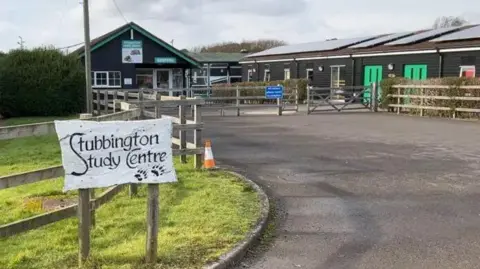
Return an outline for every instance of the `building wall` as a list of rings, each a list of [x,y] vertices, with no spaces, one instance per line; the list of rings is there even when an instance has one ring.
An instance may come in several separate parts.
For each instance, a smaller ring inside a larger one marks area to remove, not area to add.
[[[383,79],[388,78],[389,74],[398,77],[404,77],[404,66],[411,64],[427,64],[427,78],[433,78],[438,77],[439,73],[439,54],[418,54],[416,55],[407,55],[385,56],[380,56],[359,58],[355,58],[355,85],[359,86],[363,84],[364,71],[364,67],[368,65],[381,65],[383,68]],[[388,66],[390,63],[394,63],[394,70],[388,70]]]
[[[91,59],[92,71],[121,71],[121,78],[122,88],[136,88],[136,64],[130,64],[122,63],[122,40],[130,40],[130,31],[128,31],[95,50],[91,54]],[[154,65],[154,57],[173,57],[177,58],[177,65],[183,65],[188,66],[187,62],[151,40],[134,30],[134,40],[142,40],[143,46],[143,64],[151,64],[155,66],[155,68],[172,68],[171,65]],[[132,85],[124,85],[124,78],[132,78]]]
[[[458,77],[460,73],[460,66],[465,65],[474,65],[476,70],[476,77],[480,77],[480,51],[472,51],[470,52],[463,52],[447,53],[443,53],[443,76],[449,76]]]
[[[291,71],[291,78],[306,78],[306,72],[307,66],[313,68],[314,76],[311,85],[322,87],[331,87],[331,66],[336,65],[345,65],[345,81],[347,86],[359,86],[363,85],[364,73],[364,67],[368,65],[380,65],[384,68],[382,75],[383,79],[393,76],[398,77],[404,77],[404,65],[416,65],[423,64],[427,65],[427,78],[434,78],[439,77],[441,70],[442,72],[442,77],[459,77],[460,65],[474,65],[476,68],[476,77],[480,77],[480,51],[443,53],[442,71],[440,66],[440,58],[438,54],[423,54],[405,55],[385,56],[363,57],[348,58],[330,59],[312,60],[298,61],[298,73],[295,61],[290,63]],[[253,77],[255,81],[258,74],[263,81],[264,68],[265,64],[270,64],[271,80],[283,80],[283,70],[285,66],[285,62],[272,62],[268,63],[258,63],[257,73]],[[247,80],[247,70],[249,65],[255,68],[256,64],[251,64],[242,64],[242,74],[245,81]],[[391,63],[395,65],[392,71],[388,70],[388,65]],[[319,66],[323,66],[323,71],[319,71]]]

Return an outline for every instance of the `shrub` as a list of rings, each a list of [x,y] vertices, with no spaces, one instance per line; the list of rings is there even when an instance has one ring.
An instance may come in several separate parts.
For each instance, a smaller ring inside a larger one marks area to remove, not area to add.
[[[229,84],[217,84],[213,85],[212,92],[212,96],[225,97],[236,96],[235,86],[244,87],[263,87],[258,89],[249,89],[241,91],[241,96],[265,96],[264,86],[275,85],[280,85],[284,86],[284,90],[285,100],[289,101],[293,103],[295,101],[294,92],[296,87],[298,88],[299,102],[303,101],[306,97],[306,90],[308,82],[306,79],[289,79],[291,80],[269,81],[267,82],[263,81],[259,81],[241,82]],[[264,103],[276,102],[273,100],[256,100],[255,102],[263,104]]]
[[[69,55],[64,55],[57,50],[48,48],[38,48],[31,50],[13,50],[1,58],[0,65],[0,114],[6,117],[29,116],[62,116],[80,112],[84,106],[85,94],[85,83],[83,66],[77,56]]]
[[[411,95],[462,97],[480,97],[480,79],[476,78],[452,77],[445,77],[443,78],[435,78],[419,81],[415,81],[402,78],[384,79],[381,84],[382,90],[382,107],[387,108],[389,104],[398,102],[397,98],[388,97],[388,95],[397,93],[397,90],[392,87],[394,85],[435,85],[448,86],[448,88],[437,88],[421,89],[415,88],[403,90],[400,92]],[[447,107],[451,110],[441,110],[425,109],[422,114],[426,116],[448,117],[452,117],[456,108],[469,108],[476,109],[480,108],[480,101],[464,100],[455,100],[423,99],[423,104],[420,98],[401,98],[402,104],[418,105],[433,107]],[[478,113],[470,112],[455,112],[455,116],[459,118],[478,118]],[[411,108],[406,110],[409,114],[420,115],[420,109],[415,109]],[[479,89],[460,89],[461,86],[471,86],[473,85],[479,85]]]

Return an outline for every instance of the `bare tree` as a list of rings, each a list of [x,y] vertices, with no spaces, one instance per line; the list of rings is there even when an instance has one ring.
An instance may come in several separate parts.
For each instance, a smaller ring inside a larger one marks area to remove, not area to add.
[[[468,23],[465,19],[461,17],[451,16],[443,16],[436,19],[433,26],[434,29],[451,27],[462,26]]]
[[[261,39],[259,40],[247,41],[245,40],[241,42],[224,42],[218,43],[202,46],[197,46],[190,49],[189,51],[196,52],[228,52],[226,53],[240,52],[245,49],[249,53],[253,53],[284,45],[288,44],[284,41],[272,39]]]

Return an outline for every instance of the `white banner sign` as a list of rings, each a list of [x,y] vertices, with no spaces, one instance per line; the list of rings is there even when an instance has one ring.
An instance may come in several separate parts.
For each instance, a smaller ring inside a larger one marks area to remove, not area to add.
[[[118,121],[102,122],[75,120],[63,121],[54,121],[61,147],[63,166],[65,170],[65,178],[64,191],[85,188],[96,188],[128,183],[157,183],[176,182],[177,178],[173,163],[171,143],[172,125],[171,119],[165,118],[161,119],[136,121]]]
[[[122,63],[143,63],[143,42],[140,40],[122,40]]]

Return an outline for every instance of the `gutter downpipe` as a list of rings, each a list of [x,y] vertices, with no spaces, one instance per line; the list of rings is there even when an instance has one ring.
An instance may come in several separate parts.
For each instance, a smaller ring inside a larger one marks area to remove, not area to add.
[[[439,56],[439,64],[438,68],[439,66],[438,76],[440,79],[443,75],[443,55],[441,54],[439,49],[437,47],[436,49],[437,53]]]
[[[352,72],[351,83],[352,85],[350,86],[355,86],[355,76],[356,72],[355,65],[355,59],[353,58],[353,54],[349,54],[350,56],[350,58],[352,62]]]

